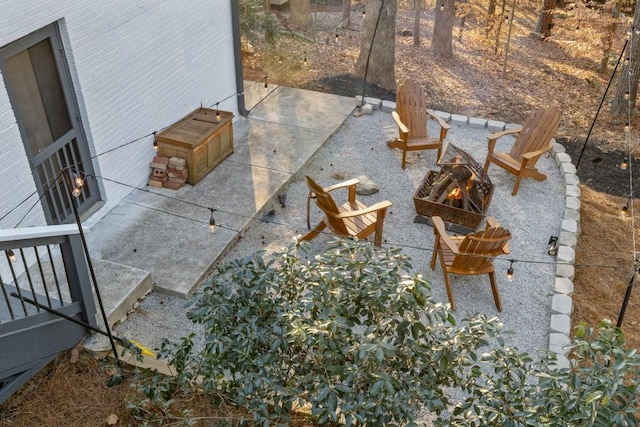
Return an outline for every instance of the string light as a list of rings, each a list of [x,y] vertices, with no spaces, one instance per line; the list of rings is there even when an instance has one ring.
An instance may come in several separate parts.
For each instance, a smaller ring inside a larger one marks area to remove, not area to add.
[[[629,90],[625,91],[624,95],[624,99],[627,100],[629,99],[630,95],[629,91],[627,91]]]
[[[219,103],[216,103],[216,110],[215,117],[216,122],[219,122],[221,120],[221,116],[220,111],[218,107]]]
[[[630,125],[628,121],[626,123],[625,121],[624,131],[628,133],[630,129]]]
[[[626,157],[625,156],[619,166],[622,171],[627,170],[629,164],[628,163],[628,158]]]
[[[264,86],[263,86],[265,91],[268,90],[268,75],[265,75],[264,80]]]
[[[306,66],[308,63],[307,54],[306,50],[304,53],[303,64]]]
[[[16,262],[17,258],[13,250],[11,249],[9,249],[5,251],[7,258],[10,262]]]
[[[548,254],[552,256],[558,255],[557,254],[558,246],[557,248],[558,237],[556,236],[551,236],[549,241]]]
[[[444,3],[441,3],[439,9],[440,7],[440,11],[444,11]]]
[[[339,35],[337,32],[335,36],[335,41],[338,42],[339,40]]]
[[[159,148],[158,146],[158,142],[156,138],[156,131],[155,131],[152,133],[154,138],[153,143],[153,147],[155,152],[158,152]]]
[[[79,197],[81,195],[83,186],[84,186],[84,178],[79,174],[75,174],[74,173],[73,178],[74,187],[71,194],[75,197]]]
[[[210,210],[211,215],[210,216],[209,223],[210,231],[213,233],[215,231],[216,227],[216,223],[214,218],[213,213],[216,210],[212,207],[207,208]]]
[[[510,282],[514,281],[513,280],[514,271],[513,268],[513,264],[515,261],[514,259],[510,259],[510,264],[507,270],[507,280]]]

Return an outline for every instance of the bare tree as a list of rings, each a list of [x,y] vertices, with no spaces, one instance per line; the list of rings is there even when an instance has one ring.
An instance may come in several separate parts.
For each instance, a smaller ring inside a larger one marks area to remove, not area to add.
[[[496,5],[496,0],[489,0],[487,11],[486,28],[486,37],[488,38],[493,31],[494,26],[496,19],[495,15]]]
[[[455,11],[455,0],[436,0],[435,12],[434,31],[431,47],[432,55],[440,57],[453,57],[453,51],[452,34]]]
[[[420,27],[421,29],[420,21],[422,9],[422,4],[423,0],[414,0],[414,17],[413,40],[413,46],[420,46]]]
[[[635,8],[634,17],[632,26],[631,39],[627,45],[627,49],[624,56],[625,60],[618,81],[616,92],[612,101],[611,112],[613,115],[620,116],[634,115],[638,84],[640,75],[640,2],[637,2]]]
[[[355,71],[358,76],[364,77],[366,72],[366,81],[386,89],[395,90],[395,39],[396,17],[396,0],[368,0],[365,4],[365,15],[360,52],[355,67]]]
[[[611,0],[605,4],[603,11],[605,15],[604,19],[608,21],[607,26],[602,38],[603,54],[602,56],[599,70],[601,74],[606,74],[607,72],[609,60],[615,37],[618,30],[618,25],[620,14],[620,10],[623,5],[623,0]]]
[[[351,25],[351,0],[343,0],[342,17],[342,25],[346,25],[348,27],[352,26]]]
[[[301,28],[307,28],[311,22],[311,15],[310,0],[290,0],[290,14],[292,23],[297,26]]]
[[[544,0],[542,9],[539,16],[537,24],[535,30],[531,34],[541,39],[543,39],[550,36],[553,23],[554,10],[556,6],[557,0]]]

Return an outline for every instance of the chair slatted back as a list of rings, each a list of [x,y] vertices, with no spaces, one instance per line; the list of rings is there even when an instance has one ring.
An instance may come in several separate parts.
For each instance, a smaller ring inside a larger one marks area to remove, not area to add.
[[[327,192],[309,176],[305,176],[306,182],[308,187],[315,195],[315,202],[320,209],[324,212],[328,227],[337,234],[345,236],[350,235],[343,219],[337,218],[335,217],[340,211],[332,196]]]
[[[396,99],[396,108],[401,120],[409,129],[409,137],[419,137],[417,138],[427,137],[427,122],[428,118],[427,111],[427,98],[421,86],[408,78],[397,88]]]
[[[551,106],[546,108],[542,108],[535,111],[530,115],[524,124],[509,154],[512,157],[517,160],[521,159],[522,155],[539,150],[548,145],[555,134],[559,125],[560,117],[560,113],[556,106]]]
[[[466,236],[459,246],[459,250],[460,254],[456,256],[452,262],[451,267],[453,269],[472,271],[479,271],[488,268],[492,263],[493,258],[503,254],[503,248],[511,238],[511,233],[502,227],[490,227]]]

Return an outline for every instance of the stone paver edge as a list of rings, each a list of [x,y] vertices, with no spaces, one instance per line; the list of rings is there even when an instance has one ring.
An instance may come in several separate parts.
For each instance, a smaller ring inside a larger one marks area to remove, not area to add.
[[[565,208],[558,241],[555,279],[551,304],[551,315],[549,331],[549,342],[548,349],[557,355],[556,362],[551,366],[559,369],[564,368],[569,368],[570,364],[567,355],[568,351],[567,347],[571,342],[570,334],[571,328],[571,316],[573,309],[573,303],[572,296],[574,288],[575,262],[575,249],[580,232],[580,223],[581,193],[576,167],[572,163],[571,157],[567,154],[564,146],[558,143],[553,139],[552,155],[563,176],[563,183],[565,187]],[[434,112],[446,122],[450,122],[460,125],[468,125],[475,128],[487,128],[493,131],[500,131],[520,126],[521,125],[466,116],[439,111]],[[396,102],[369,97],[365,97],[365,105],[362,107],[362,96],[355,96],[356,106],[361,106],[363,114],[370,114],[375,109],[390,113],[396,109]]]

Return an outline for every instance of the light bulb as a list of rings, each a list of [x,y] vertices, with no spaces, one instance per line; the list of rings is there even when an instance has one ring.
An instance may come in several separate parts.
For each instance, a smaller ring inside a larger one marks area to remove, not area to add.
[[[629,132],[630,128],[630,126],[629,122],[626,122],[624,127],[625,131],[625,132]]]
[[[7,249],[6,252],[7,258],[8,258],[10,262],[16,262],[17,258],[13,250],[11,249]]]
[[[265,91],[268,90],[268,78],[266,75],[264,81],[264,86],[263,86]]]
[[[619,167],[620,167],[621,170],[626,170],[628,167],[628,160],[626,156],[622,161]]]
[[[630,91],[625,91],[624,95],[624,99],[627,100],[628,100],[630,95],[629,92]]]
[[[74,187],[74,189],[72,191],[72,196],[77,198],[78,197],[80,196],[82,192],[82,188],[80,187]]]
[[[339,34],[336,33],[335,38],[336,41],[340,40],[339,39]]]
[[[216,227],[216,223],[214,218],[213,216],[213,212],[216,210],[213,208],[209,208],[209,209],[211,213],[209,222],[209,226],[210,230],[212,233],[214,232]]]
[[[440,6],[440,11],[444,11],[444,3],[441,3]]]
[[[507,271],[507,279],[510,283],[511,282],[513,281],[513,273],[514,275],[513,268],[511,267],[509,267]]]
[[[306,52],[305,52],[303,60],[303,65],[307,66],[306,65],[308,64],[308,60],[307,57]]]
[[[158,142],[155,140],[154,139],[153,145],[154,151],[157,152],[158,152]]]

